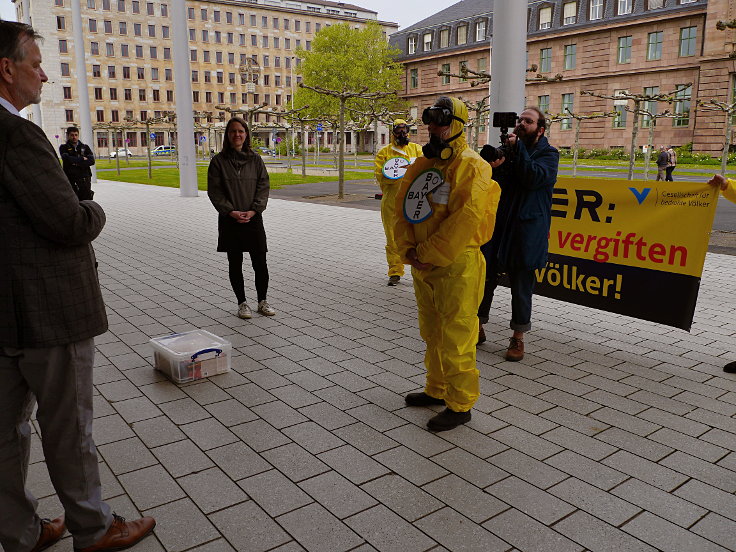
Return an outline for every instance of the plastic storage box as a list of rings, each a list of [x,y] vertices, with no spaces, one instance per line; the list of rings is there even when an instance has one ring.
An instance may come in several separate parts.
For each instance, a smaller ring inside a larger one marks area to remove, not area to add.
[[[204,330],[199,329],[191,331],[153,338],[149,340],[154,350],[155,368],[167,375],[171,380],[177,383],[183,383],[227,372],[231,369],[232,344],[226,340]]]

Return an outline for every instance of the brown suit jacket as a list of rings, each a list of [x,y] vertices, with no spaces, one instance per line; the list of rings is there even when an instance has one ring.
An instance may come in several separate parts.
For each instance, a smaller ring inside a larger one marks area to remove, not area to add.
[[[105,213],[94,201],[79,202],[57,158],[53,147],[41,129],[30,121],[12,114],[0,105],[0,346],[20,348],[39,348],[68,344],[104,333],[107,329],[107,320],[95,264],[95,258],[91,243],[100,233],[105,223]]]

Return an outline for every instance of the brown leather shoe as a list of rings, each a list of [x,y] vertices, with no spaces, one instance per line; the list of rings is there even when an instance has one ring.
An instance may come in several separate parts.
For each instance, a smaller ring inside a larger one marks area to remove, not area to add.
[[[524,357],[524,344],[523,340],[519,338],[511,337],[509,346],[506,353],[505,358],[506,360],[514,362],[522,360]]]
[[[483,326],[479,324],[479,329],[478,336],[477,345],[481,345],[483,343],[487,341]]]
[[[31,552],[39,552],[48,548],[60,540],[66,530],[64,519],[64,515],[61,516],[53,520],[45,519],[41,519],[41,531],[37,543]]]
[[[132,547],[144,538],[151,533],[156,524],[155,520],[150,517],[145,517],[132,521],[126,521],[123,517],[113,513],[113,522],[105,535],[96,543],[89,547],[79,549],[75,548],[75,552],[119,551]]]

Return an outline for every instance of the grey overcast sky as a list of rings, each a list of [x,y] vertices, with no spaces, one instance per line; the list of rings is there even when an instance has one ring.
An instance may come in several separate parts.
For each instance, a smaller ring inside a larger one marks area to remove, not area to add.
[[[397,22],[401,30],[433,14],[454,4],[460,0],[398,0],[355,0],[350,2],[377,12],[379,20]],[[15,10],[11,0],[0,0],[0,18],[8,20],[15,20]]]

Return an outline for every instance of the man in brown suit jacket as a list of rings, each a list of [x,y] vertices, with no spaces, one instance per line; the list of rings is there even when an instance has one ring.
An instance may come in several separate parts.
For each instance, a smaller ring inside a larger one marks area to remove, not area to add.
[[[151,532],[155,523],[151,517],[129,522],[114,514],[102,500],[97,457],[92,435],[92,372],[94,360],[94,337],[107,331],[107,321],[91,245],[105,224],[105,213],[96,202],[78,200],[57,159],[55,151],[41,129],[18,114],[28,104],[40,102],[41,87],[47,79],[43,72],[37,34],[31,26],[0,20],[0,261],[2,265],[0,272],[0,543],[6,552],[37,552],[54,544],[69,528],[76,551],[119,550],[131,546]],[[38,519],[36,499],[25,488],[31,433],[29,422],[35,403],[49,475],[66,514],[52,521]]]

